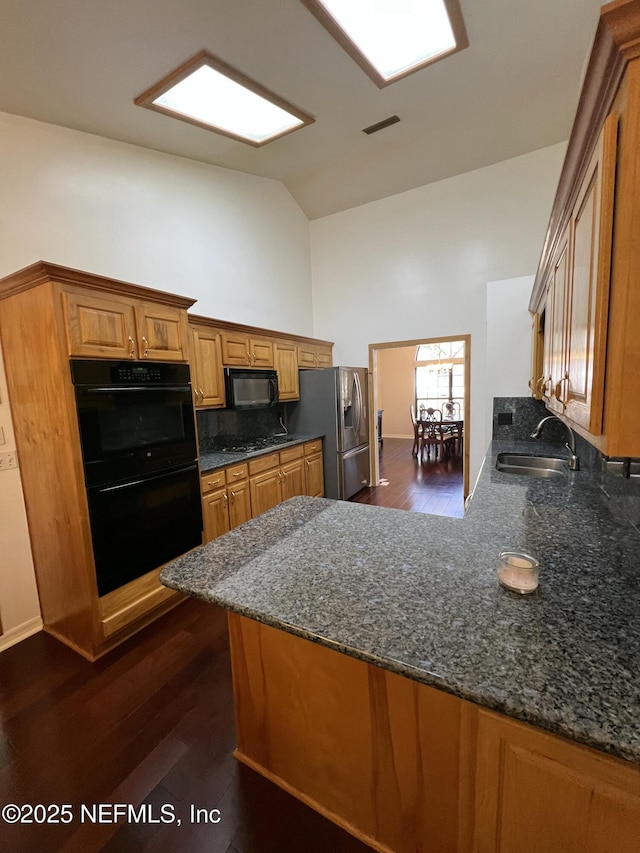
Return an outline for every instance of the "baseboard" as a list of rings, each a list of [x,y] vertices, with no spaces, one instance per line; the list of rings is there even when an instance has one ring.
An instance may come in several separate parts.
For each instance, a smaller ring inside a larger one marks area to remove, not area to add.
[[[36,617],[0,635],[0,653],[8,648],[37,633],[43,629],[43,622],[40,617]]]

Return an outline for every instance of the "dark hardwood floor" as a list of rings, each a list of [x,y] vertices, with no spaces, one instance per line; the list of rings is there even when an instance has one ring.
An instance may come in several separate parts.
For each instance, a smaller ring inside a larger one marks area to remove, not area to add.
[[[442,461],[435,460],[433,451],[430,459],[418,459],[412,455],[413,439],[385,438],[380,453],[380,479],[388,484],[362,490],[350,499],[355,502],[432,514],[459,517],[464,515],[463,475],[462,458],[451,457]]]
[[[152,853],[289,853],[365,853],[369,848],[232,758],[235,741],[233,706],[225,612],[210,605],[190,599],[93,665],[45,633],[37,634],[0,654],[0,805],[70,805],[73,818],[69,824],[14,824],[0,818],[0,852],[5,853],[75,853],[148,851]],[[114,804],[148,807],[145,823],[113,821]],[[190,822],[190,804],[197,809],[220,810],[220,823]],[[82,819],[81,806],[92,807],[103,802],[102,823]],[[181,825],[158,823],[163,805],[181,821]],[[38,808],[31,815],[40,821],[47,813]]]

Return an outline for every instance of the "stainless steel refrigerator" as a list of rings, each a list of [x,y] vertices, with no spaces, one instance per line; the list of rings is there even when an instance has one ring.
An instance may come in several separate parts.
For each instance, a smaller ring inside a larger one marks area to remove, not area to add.
[[[300,371],[300,402],[289,404],[287,421],[289,430],[299,433],[324,433],[323,458],[325,493],[326,497],[346,500],[369,483],[368,370],[364,368],[333,367],[322,369]]]

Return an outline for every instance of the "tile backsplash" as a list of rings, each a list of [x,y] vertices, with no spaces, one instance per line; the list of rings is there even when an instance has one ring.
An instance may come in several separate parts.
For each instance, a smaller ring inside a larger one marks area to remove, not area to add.
[[[200,452],[206,452],[215,451],[220,444],[222,438],[239,437],[244,439],[265,437],[282,432],[282,427],[278,419],[282,416],[282,410],[278,407],[249,411],[222,409],[201,410],[196,413]]]
[[[600,487],[609,498],[612,515],[619,520],[627,519],[640,533],[640,477],[626,478],[603,466],[603,457],[600,451],[576,433],[576,452],[580,459],[581,469],[590,471],[598,477]],[[495,397],[493,403],[493,440],[536,441],[530,438],[530,434],[542,418],[551,413],[546,408],[542,402],[529,397]],[[560,423],[549,422],[544,428],[542,437],[545,442],[557,443],[563,448],[567,439],[565,427]]]

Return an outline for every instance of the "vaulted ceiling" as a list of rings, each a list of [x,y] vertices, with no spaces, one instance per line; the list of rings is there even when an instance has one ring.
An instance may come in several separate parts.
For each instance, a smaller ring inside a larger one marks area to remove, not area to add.
[[[2,0],[0,7],[0,110],[283,182],[310,219],[316,218],[560,142],[568,138],[585,64],[597,24],[600,3],[595,0],[460,0],[470,47],[380,90],[298,0]],[[317,118],[315,123],[258,149],[134,105],[132,99],[203,48]],[[361,129],[397,113],[401,121],[369,137]]]

